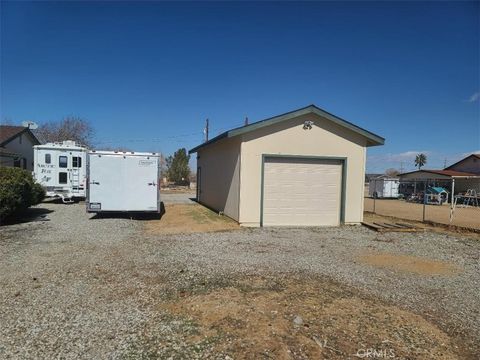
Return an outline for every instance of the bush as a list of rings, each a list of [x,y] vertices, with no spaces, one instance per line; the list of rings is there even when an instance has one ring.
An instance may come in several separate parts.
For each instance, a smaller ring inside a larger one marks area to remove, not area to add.
[[[37,204],[43,200],[45,196],[45,192],[41,185],[35,183],[33,178],[30,172],[19,168],[5,167],[0,167],[0,220],[3,220],[5,217],[16,214],[21,211],[33,205]]]

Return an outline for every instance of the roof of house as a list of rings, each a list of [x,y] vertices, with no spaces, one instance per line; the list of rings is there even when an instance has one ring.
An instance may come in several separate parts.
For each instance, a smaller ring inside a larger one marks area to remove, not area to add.
[[[224,138],[228,138],[243,134],[271,125],[289,120],[299,116],[313,113],[323,117],[335,123],[367,138],[367,146],[383,145],[385,141],[384,138],[360,127],[348,121],[334,115],[312,104],[306,107],[302,108],[280,115],[262,120],[254,123],[229,130],[196,147],[192,148],[188,153],[193,153],[204,147]]]
[[[40,144],[39,140],[36,137],[28,127],[19,126],[5,125],[0,125],[0,146],[2,146],[6,144],[18,136],[26,132],[30,134],[30,135],[34,141],[35,144]]]
[[[441,175],[452,177],[462,177],[475,176],[479,176],[476,174],[456,171],[450,170],[433,170],[422,169],[414,171],[399,174],[399,176],[416,173],[423,172]]]
[[[427,189],[427,192],[439,194],[444,193],[448,193],[448,191],[442,187],[431,187]]]
[[[473,157],[479,159],[480,159],[480,154],[471,154],[462,159],[449,166],[444,169],[446,170],[451,169],[451,168],[468,159]]]

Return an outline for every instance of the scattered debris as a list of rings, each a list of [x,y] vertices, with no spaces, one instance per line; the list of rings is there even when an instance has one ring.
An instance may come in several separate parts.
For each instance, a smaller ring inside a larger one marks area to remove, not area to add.
[[[296,315],[293,321],[295,325],[299,326],[303,324],[303,319],[298,315]]]
[[[423,231],[423,229],[414,226],[410,224],[402,223],[398,222],[396,223],[378,222],[362,222],[363,225],[369,228],[378,232],[410,232]]]

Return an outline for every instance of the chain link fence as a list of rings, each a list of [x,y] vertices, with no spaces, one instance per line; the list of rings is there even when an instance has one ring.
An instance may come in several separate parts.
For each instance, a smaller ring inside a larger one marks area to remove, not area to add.
[[[394,217],[402,219],[437,223],[475,229],[480,229],[480,177],[441,179],[424,179],[406,180],[395,178],[379,177],[366,184],[365,193],[365,211],[381,215]]]

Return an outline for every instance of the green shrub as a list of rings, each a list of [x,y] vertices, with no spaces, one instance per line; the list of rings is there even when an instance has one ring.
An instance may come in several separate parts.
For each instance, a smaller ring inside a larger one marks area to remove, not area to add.
[[[45,196],[45,191],[39,184],[35,183],[33,178],[30,172],[19,168],[5,167],[0,167],[0,220],[6,217],[17,213],[33,205],[37,204],[43,200]]]

